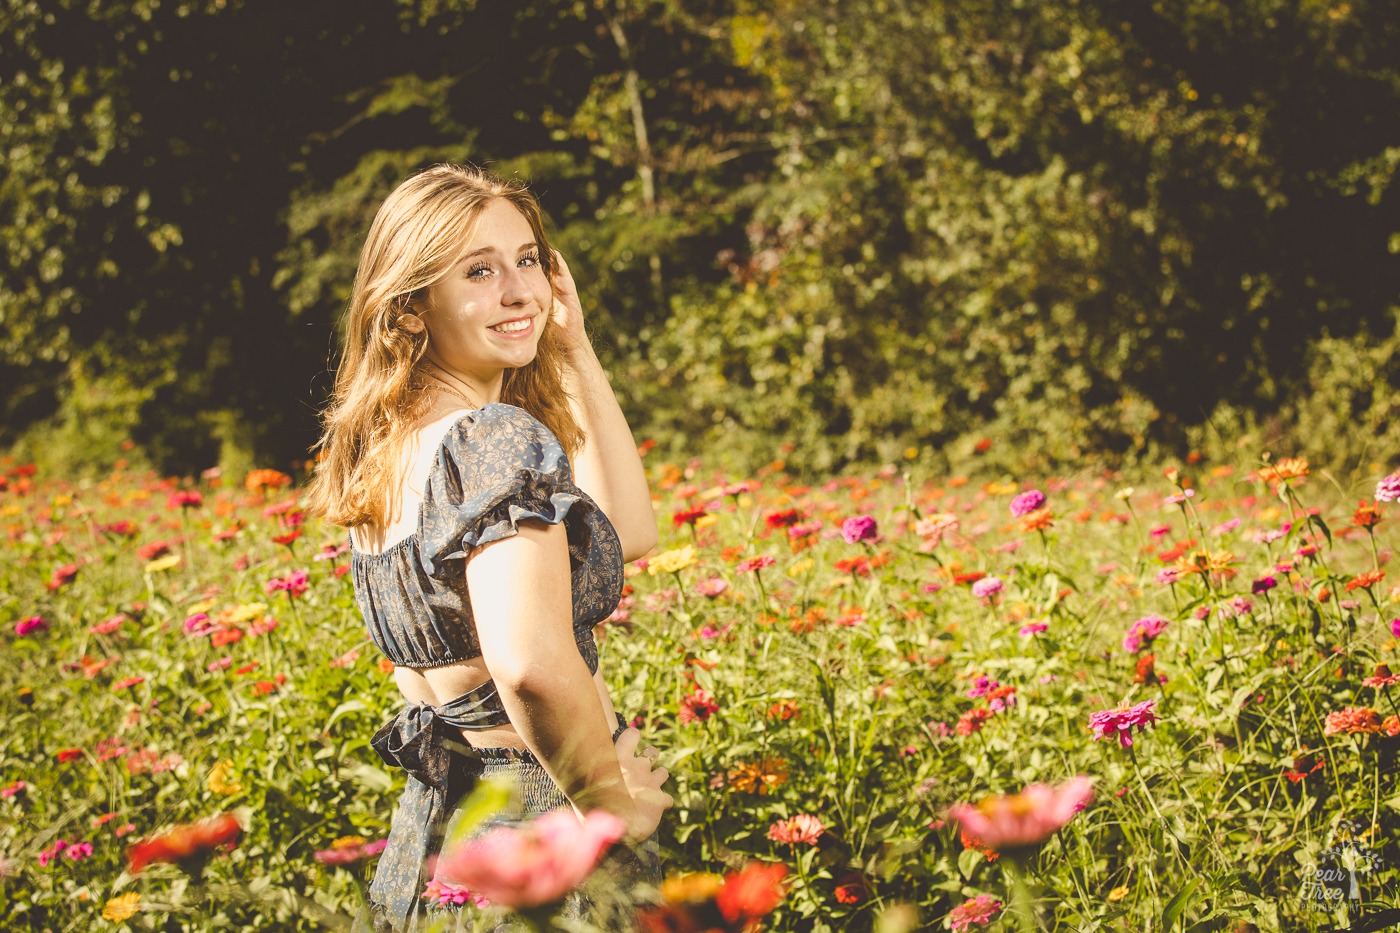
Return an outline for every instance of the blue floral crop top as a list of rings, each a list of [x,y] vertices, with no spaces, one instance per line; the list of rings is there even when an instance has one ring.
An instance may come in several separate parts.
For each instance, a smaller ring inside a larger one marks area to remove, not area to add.
[[[599,662],[592,628],[611,614],[621,598],[624,564],[618,534],[596,503],[574,483],[571,465],[557,439],[541,422],[519,407],[493,402],[480,409],[466,413],[445,433],[428,474],[415,533],[375,555],[352,549],[351,570],[357,602],[373,641],[395,665],[417,668],[439,667],[481,656],[465,578],[465,563],[473,548],[516,535],[518,523],[527,519],[566,526],[570,558],[574,637],[580,653],[593,673]]]

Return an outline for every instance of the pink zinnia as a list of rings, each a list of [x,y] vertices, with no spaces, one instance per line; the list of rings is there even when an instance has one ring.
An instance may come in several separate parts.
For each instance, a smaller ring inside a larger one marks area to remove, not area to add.
[[[989,895],[979,895],[954,908],[948,915],[948,921],[953,931],[961,931],[974,926],[982,926],[987,924],[1001,912],[1002,903]]]
[[[1148,700],[1131,707],[1091,713],[1089,726],[1095,733],[1093,737],[1094,742],[1114,735],[1118,738],[1122,747],[1127,748],[1133,745],[1132,730],[1135,726],[1141,731],[1158,720],[1154,712],[1155,700]]]
[[[348,865],[379,854],[388,846],[386,839],[315,851],[313,855],[314,859],[322,864],[335,865]]]
[[[696,585],[695,589],[703,596],[709,598],[713,598],[717,597],[726,591],[729,586],[728,582],[722,577],[717,576],[702,581]]]
[[[443,882],[435,878],[428,883],[422,895],[425,900],[435,900],[439,906],[460,906],[470,903],[475,907],[482,908],[491,906],[489,900],[464,886]]]
[[[437,863],[437,877],[444,882],[463,885],[495,904],[518,910],[557,902],[589,876],[608,847],[623,837],[626,827],[621,819],[604,811],[590,811],[581,822],[569,808],[548,812],[523,828],[501,827],[445,851]]]
[[[995,576],[988,576],[974,582],[972,586],[972,592],[974,596],[984,599],[989,599],[1000,593],[1004,587],[1003,581]]]
[[[810,814],[800,814],[785,820],[781,820],[773,824],[768,831],[767,838],[778,843],[795,846],[801,844],[816,845],[825,828],[818,817]]]
[[[760,570],[767,567],[771,566],[776,562],[774,558],[768,555],[763,555],[758,557],[743,560],[736,567],[736,572],[741,574]]]
[[[48,628],[48,624],[42,617],[36,616],[28,618],[16,623],[15,628],[16,635],[22,637],[38,631]]]
[[[1155,615],[1141,618],[1133,622],[1129,627],[1122,641],[1122,646],[1125,651],[1136,653],[1146,646],[1150,646],[1154,640],[1166,630],[1169,624],[1167,620]]]
[[[1033,489],[1015,496],[1010,505],[1010,512],[1015,517],[1022,517],[1043,507],[1046,501],[1045,495],[1037,489]]]
[[[265,583],[265,591],[270,594],[280,591],[286,592],[290,598],[296,598],[302,596],[308,588],[308,573],[305,569],[296,571],[284,578],[275,578]]]
[[[64,853],[67,858],[73,861],[80,861],[91,856],[93,852],[93,846],[89,843],[85,842],[81,842],[68,847]]]
[[[872,540],[877,537],[878,532],[876,520],[868,514],[846,519],[842,524],[841,535],[848,544],[852,544]]]
[[[1382,724],[1379,714],[1375,709],[1368,707],[1348,707],[1338,711],[1329,713],[1326,718],[1323,733],[1325,737],[1341,733],[1372,733],[1380,731]]]
[[[976,805],[961,803],[950,808],[948,816],[958,822],[969,837],[975,838],[980,845],[1000,853],[1009,854],[1036,846],[1051,836],[1087,805],[1093,794],[1091,779],[1080,774],[1057,788],[1042,784],[1031,784],[1015,795],[985,798]]]
[[[1374,498],[1380,502],[1391,502],[1400,501],[1400,471],[1396,471],[1379,481],[1377,485]]]
[[[1048,624],[1043,621],[1035,621],[1027,624],[1020,629],[1018,634],[1023,637],[1030,637],[1045,632],[1048,628]]]

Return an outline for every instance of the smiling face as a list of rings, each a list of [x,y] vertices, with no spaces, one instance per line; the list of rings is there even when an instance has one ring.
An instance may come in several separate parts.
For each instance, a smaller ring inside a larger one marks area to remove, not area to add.
[[[534,360],[541,334],[547,324],[553,296],[534,233],[525,216],[509,201],[497,197],[481,210],[463,256],[440,281],[429,287],[419,311],[429,336],[427,358],[476,389],[484,401],[499,399],[503,371],[524,366]]]

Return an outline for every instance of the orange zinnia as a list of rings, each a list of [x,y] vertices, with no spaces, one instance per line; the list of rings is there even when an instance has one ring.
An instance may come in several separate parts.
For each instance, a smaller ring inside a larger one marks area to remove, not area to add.
[[[1183,574],[1200,574],[1224,572],[1235,559],[1231,552],[1223,550],[1213,551],[1201,549],[1181,557],[1173,565],[1174,569]]]
[[[245,479],[245,488],[252,492],[267,487],[278,488],[292,485],[293,480],[291,476],[273,469],[255,469],[250,472]]]
[[[757,794],[764,794],[786,783],[788,774],[788,765],[782,758],[765,758],[754,764],[740,763],[729,773],[729,784],[741,792]]]
[[[1385,571],[1378,570],[1366,572],[1359,574],[1351,580],[1345,584],[1345,591],[1350,592],[1359,588],[1368,589],[1385,578]]]
[[[1294,479],[1302,479],[1309,475],[1309,464],[1306,459],[1298,458],[1285,458],[1274,464],[1259,468],[1258,477],[1270,485]]]

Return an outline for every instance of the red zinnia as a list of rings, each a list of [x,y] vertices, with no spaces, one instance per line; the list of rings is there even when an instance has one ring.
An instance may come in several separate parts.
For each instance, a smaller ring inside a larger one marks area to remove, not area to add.
[[[768,513],[765,517],[765,523],[769,529],[774,529],[791,526],[797,524],[801,517],[797,509],[788,509]]]
[[[707,508],[703,505],[698,507],[684,509],[676,511],[672,517],[674,527],[679,528],[685,525],[693,525],[708,512]]]
[[[728,875],[715,896],[715,903],[724,919],[737,928],[741,928],[771,912],[783,898],[784,894],[782,882],[788,871],[784,864],[763,864],[754,862],[746,866],[741,872]]]
[[[129,872],[134,875],[153,862],[168,862],[177,864],[188,870],[200,864],[209,852],[223,846],[235,843],[243,828],[232,814],[223,814],[191,824],[178,826],[165,833],[132,845],[127,851]]]

